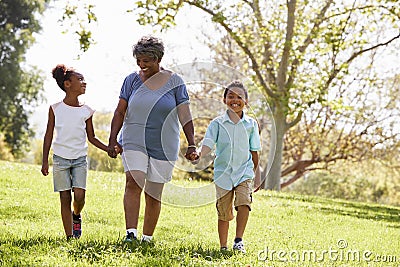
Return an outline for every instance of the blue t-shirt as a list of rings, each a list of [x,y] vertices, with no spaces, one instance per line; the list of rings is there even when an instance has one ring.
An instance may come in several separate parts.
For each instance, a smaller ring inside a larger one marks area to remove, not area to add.
[[[121,88],[120,97],[127,101],[128,105],[119,141],[124,150],[131,150],[140,151],[155,159],[175,161],[178,157],[179,141],[179,123],[177,110],[177,106],[181,104],[188,104],[189,98],[187,90],[183,80],[179,75],[173,73],[169,79],[163,86],[158,89],[150,89],[144,84],[136,71],[126,77]]]
[[[261,145],[258,125],[256,120],[244,114],[242,119],[236,124],[231,121],[227,112],[225,114],[218,117],[211,121],[208,127],[202,144],[212,149],[216,146],[215,153],[216,157],[214,161],[214,183],[218,186],[226,190],[230,190],[238,185],[242,182],[249,179],[253,179],[254,176],[252,156],[250,151],[261,151]]]

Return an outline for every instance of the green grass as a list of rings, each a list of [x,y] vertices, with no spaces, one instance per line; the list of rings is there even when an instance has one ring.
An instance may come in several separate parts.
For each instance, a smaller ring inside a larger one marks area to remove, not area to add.
[[[190,199],[179,190],[169,190],[166,195],[167,203],[163,205],[159,222],[156,229],[154,246],[146,246],[138,244],[128,245],[122,243],[125,232],[122,201],[124,186],[124,175],[119,173],[89,172],[86,205],[83,212],[83,237],[70,243],[65,241],[59,210],[58,194],[53,192],[51,175],[47,177],[41,175],[40,166],[5,162],[0,161],[0,266],[400,266],[400,208],[396,207],[352,202],[291,194],[262,191],[255,194],[253,206],[244,238],[247,251],[246,255],[219,252],[217,229],[217,217],[214,204],[201,205],[197,203],[204,203],[202,194],[190,195]],[[174,186],[179,184],[181,188],[204,187],[205,183],[173,181]],[[179,207],[185,198],[197,207]],[[233,240],[235,222],[231,223],[229,240]],[[142,225],[143,210],[140,218],[139,233]],[[368,256],[369,262],[363,259],[364,252]],[[348,245],[342,249],[337,246],[344,243]]]

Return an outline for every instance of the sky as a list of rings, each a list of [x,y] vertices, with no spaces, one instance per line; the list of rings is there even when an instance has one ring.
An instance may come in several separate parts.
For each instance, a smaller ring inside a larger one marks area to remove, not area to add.
[[[78,36],[72,32],[63,33],[69,24],[62,26],[59,21],[63,14],[63,6],[66,1],[54,1],[46,11],[39,19],[42,26],[42,31],[35,35],[36,42],[28,51],[26,57],[26,64],[36,66],[45,74],[44,93],[46,99],[35,111],[30,121],[35,129],[38,136],[43,136],[45,129],[49,105],[61,101],[65,94],[57,85],[51,75],[51,71],[58,63],[73,67],[84,75],[87,83],[86,94],[80,97],[80,101],[87,104],[96,110],[104,112],[114,110],[117,104],[120,89],[124,78],[133,71],[137,69],[136,63],[132,55],[132,46],[143,35],[152,34],[162,39],[166,47],[165,55],[161,63],[165,67],[188,63],[194,60],[210,61],[210,50],[197,39],[201,36],[201,31],[210,28],[200,13],[193,10],[187,10],[178,14],[177,19],[177,27],[162,33],[154,32],[152,27],[139,25],[136,21],[135,15],[125,11],[132,8],[133,0],[120,0],[113,1],[111,6],[109,1],[96,1],[94,11],[98,19],[90,28],[96,43],[84,54],[79,48]]]

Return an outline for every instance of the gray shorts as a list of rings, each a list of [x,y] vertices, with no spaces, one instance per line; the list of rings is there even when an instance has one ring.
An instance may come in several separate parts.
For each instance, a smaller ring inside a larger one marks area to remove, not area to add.
[[[148,181],[156,183],[168,183],[172,178],[172,174],[175,162],[176,161],[168,161],[155,159],[139,151],[128,150],[123,152],[121,156],[125,172],[136,170],[144,172]]]
[[[86,189],[87,171],[87,159],[85,155],[76,159],[66,159],[56,155],[53,155],[53,176],[54,192],[58,192],[63,191],[70,190],[76,187],[79,188]]]

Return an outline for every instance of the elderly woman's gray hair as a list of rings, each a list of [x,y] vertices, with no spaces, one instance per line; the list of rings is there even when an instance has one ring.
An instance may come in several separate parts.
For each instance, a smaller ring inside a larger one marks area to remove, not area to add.
[[[133,47],[133,55],[136,59],[137,56],[143,55],[151,57],[155,59],[161,60],[164,54],[164,46],[162,41],[158,38],[151,36],[143,36]]]

